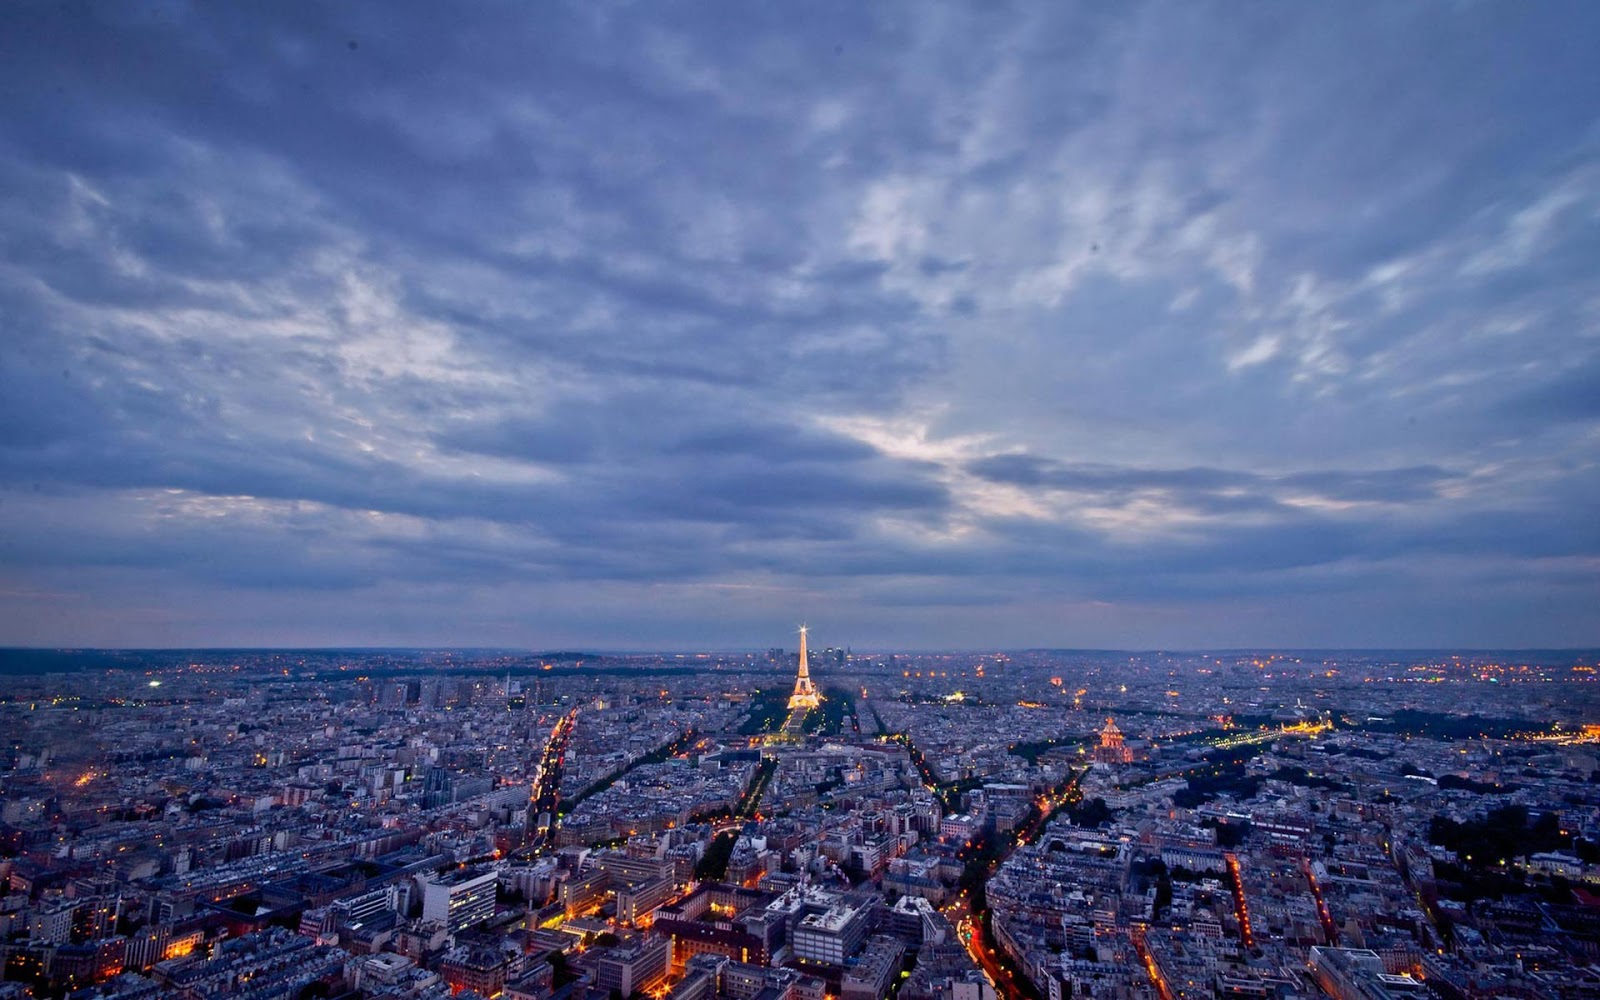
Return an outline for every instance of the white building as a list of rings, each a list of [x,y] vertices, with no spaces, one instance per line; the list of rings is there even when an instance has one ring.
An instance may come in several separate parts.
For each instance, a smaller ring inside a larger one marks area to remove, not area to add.
[[[489,919],[494,914],[497,876],[494,870],[479,874],[458,871],[439,876],[424,876],[419,880],[423,893],[423,920],[441,923],[452,933]]]

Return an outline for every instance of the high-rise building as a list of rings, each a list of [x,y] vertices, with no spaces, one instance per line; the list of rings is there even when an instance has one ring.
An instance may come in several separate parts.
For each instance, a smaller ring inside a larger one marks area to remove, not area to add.
[[[436,877],[424,877],[421,881],[423,892],[423,919],[443,923],[452,934],[494,916],[497,874],[493,871],[475,874],[462,870]]]
[[[795,688],[788,703],[789,710],[816,708],[819,704],[821,699],[811,679],[809,672],[807,645],[807,626],[801,626],[799,630],[799,649],[798,672]]]

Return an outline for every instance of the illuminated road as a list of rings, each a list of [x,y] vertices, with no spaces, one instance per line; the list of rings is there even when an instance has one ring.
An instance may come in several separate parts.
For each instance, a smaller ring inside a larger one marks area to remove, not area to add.
[[[568,744],[577,716],[577,709],[573,709],[556,723],[542,753],[539,770],[539,777],[531,791],[529,807],[529,824],[536,824],[541,814],[548,813],[550,817],[549,828],[535,832],[534,841],[514,854],[535,854],[553,837],[558,820],[561,773]]]
[[[753,818],[758,820],[762,817],[758,811],[759,804],[776,770],[776,763],[770,769],[764,762],[752,777],[752,782],[744,794],[732,815],[717,821],[713,825],[714,835],[728,831],[742,829],[746,822]]]
[[[762,761],[758,766],[752,782],[735,812],[733,819],[739,821],[751,818],[760,819],[760,815],[757,811],[760,802],[776,770],[776,761]]]
[[[973,919],[970,909],[970,902],[964,892],[958,898],[956,903],[946,907],[945,912],[960,936],[970,956],[999,994],[1009,1000],[1031,1000],[1032,994],[1017,979],[1009,969],[999,964],[997,957],[983,937],[981,920]]]
[[[1038,993],[1027,980],[1013,971],[1012,964],[1000,954],[997,945],[985,938],[983,930],[983,912],[973,912],[969,891],[964,890],[944,908],[945,914],[957,931],[971,956],[1000,995],[1010,1000],[1032,1000]],[[1065,804],[1078,798],[1078,785],[1083,773],[1079,771],[1057,794],[1040,796],[1035,800],[1032,818],[1003,842],[1003,846],[988,864],[983,876],[984,882],[1016,848],[1033,842],[1057,810]]]
[[[1320,921],[1323,927],[1326,939],[1330,944],[1338,942],[1338,933],[1316,877],[1311,860],[1303,857],[1301,863],[1317,908]]]
[[[1226,852],[1225,858],[1233,888],[1236,916],[1240,924],[1243,942],[1247,948],[1254,945],[1253,931],[1251,925],[1238,856],[1232,852]]]
[[[974,913],[968,891],[964,889],[944,910],[952,925],[956,927],[969,953],[999,994],[1010,1000],[1031,1000],[1036,994],[1030,983],[1018,976],[983,934],[983,912]],[[1032,818],[1005,840],[988,865],[982,877],[985,881],[1018,846],[1031,843],[1039,834],[1055,811],[1068,802],[1078,799],[1078,784],[1082,776],[1080,771],[1055,794],[1040,796],[1035,800]],[[904,744],[926,787],[938,794],[941,788],[934,773],[919,750],[906,734],[892,734],[888,739]],[[982,850],[976,844],[968,850]]]

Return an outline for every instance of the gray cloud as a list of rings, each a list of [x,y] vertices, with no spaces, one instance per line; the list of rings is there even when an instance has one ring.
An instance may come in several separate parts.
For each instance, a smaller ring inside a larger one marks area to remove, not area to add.
[[[1005,453],[974,460],[966,468],[974,474],[990,481],[1017,485],[1123,496],[1143,490],[1172,490],[1192,498],[1204,497],[1213,502],[1224,501],[1241,493],[1267,500],[1275,493],[1304,492],[1328,501],[1347,502],[1402,503],[1438,497],[1441,488],[1461,476],[1438,467],[1426,466],[1353,472],[1332,470],[1269,475],[1202,467],[1151,469],[1083,463],[1073,464],[1056,462],[1022,453]]]
[[[868,642],[1142,645],[1158,621],[1166,643],[1592,643],[1600,338],[1591,262],[1600,254],[1600,165],[1589,5],[1358,10],[868,6],[444,11],[286,4],[250,9],[93,5],[10,9],[0,39],[0,513],[0,586],[0,642],[738,642],[759,644],[798,614],[827,615]]]

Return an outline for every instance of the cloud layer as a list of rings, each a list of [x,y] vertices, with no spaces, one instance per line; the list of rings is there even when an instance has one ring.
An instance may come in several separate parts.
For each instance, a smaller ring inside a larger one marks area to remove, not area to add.
[[[1238,8],[1201,5],[689,5],[447,9],[291,4],[239,9],[177,4],[12,7],[0,20],[0,644],[772,645],[805,616],[824,639],[861,646],[1600,645],[1600,122],[1599,17],[1590,4]]]

